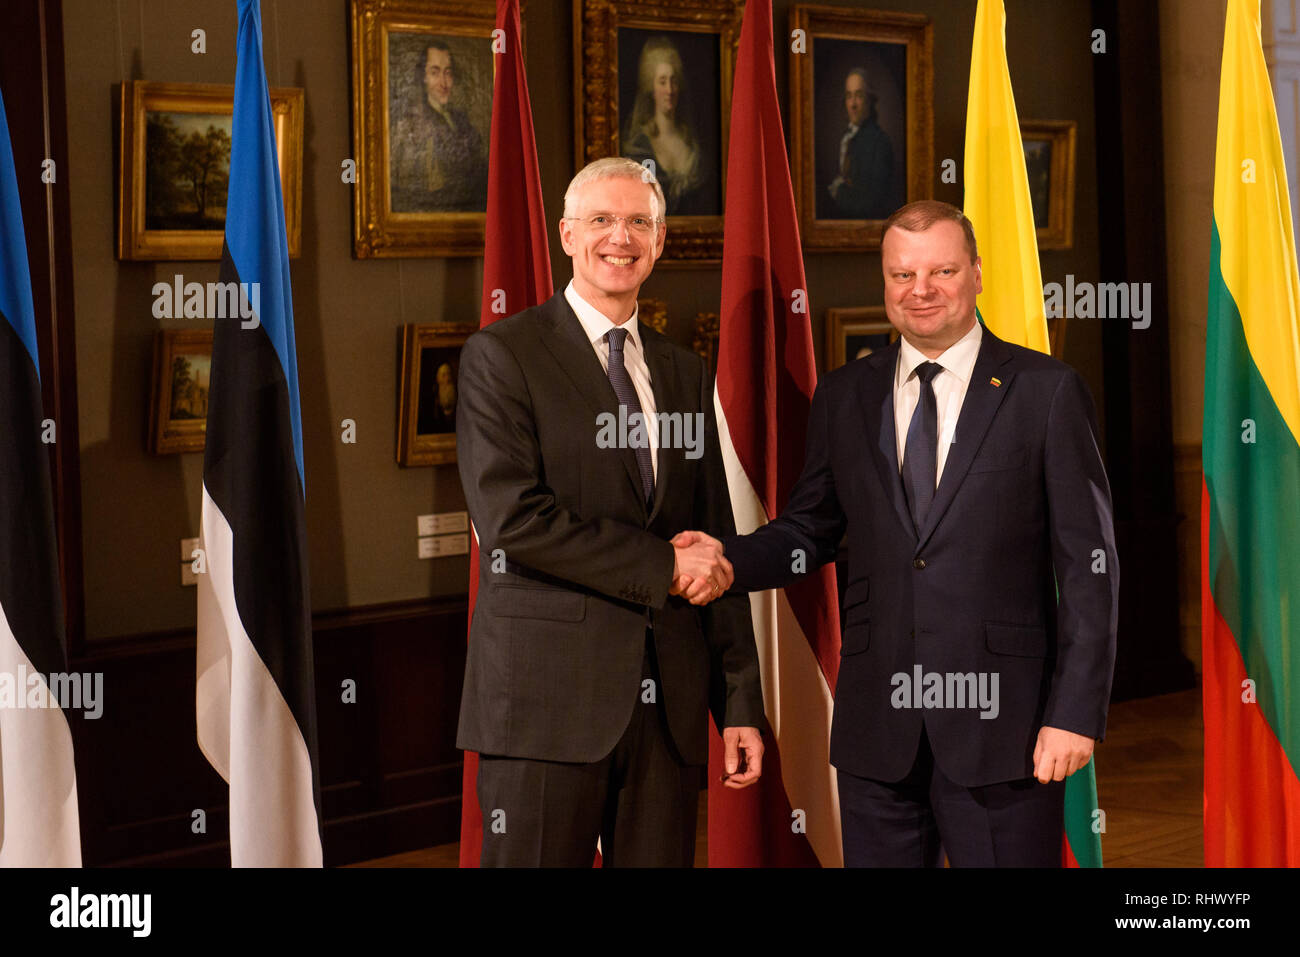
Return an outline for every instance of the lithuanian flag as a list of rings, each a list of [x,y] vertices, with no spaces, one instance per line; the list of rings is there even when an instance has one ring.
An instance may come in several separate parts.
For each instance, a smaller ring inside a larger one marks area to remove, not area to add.
[[[982,323],[1001,339],[1045,353],[1050,352],[1042,284],[1025,160],[1005,49],[1005,11],[1003,0],[979,0],[976,13],[970,75],[964,161],[965,213],[972,222],[978,240],[982,263],[983,292],[977,297],[977,312]],[[1097,806],[1094,761],[1067,778],[1062,859],[1064,866],[1102,867],[1100,834],[1092,831],[1093,811]]]
[[[1261,44],[1259,0],[1229,0],[1221,72],[1208,307],[1203,438],[1202,554],[1203,701],[1205,734],[1204,836],[1206,866],[1300,866],[1300,536],[1300,284],[1282,146]]]

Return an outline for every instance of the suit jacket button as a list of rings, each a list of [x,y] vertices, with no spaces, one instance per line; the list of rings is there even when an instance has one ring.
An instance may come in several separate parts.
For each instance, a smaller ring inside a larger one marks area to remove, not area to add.
[[[918,570],[924,569],[926,566],[926,561],[922,558],[916,558],[913,562],[913,567]]]

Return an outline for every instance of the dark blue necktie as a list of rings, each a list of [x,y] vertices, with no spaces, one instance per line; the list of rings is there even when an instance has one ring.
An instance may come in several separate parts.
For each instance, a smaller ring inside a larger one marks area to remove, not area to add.
[[[935,494],[937,467],[937,402],[931,381],[943,368],[938,363],[924,361],[914,371],[919,380],[920,395],[908,429],[902,473],[905,491],[915,526],[919,534]]]
[[[643,417],[642,408],[624,361],[624,343],[628,333],[627,329],[613,328],[607,334],[609,346],[608,376],[621,406],[626,407],[629,421],[633,412]],[[653,500],[654,482],[653,466],[648,441],[648,431],[653,424],[642,420],[647,441],[634,449],[647,505]]]

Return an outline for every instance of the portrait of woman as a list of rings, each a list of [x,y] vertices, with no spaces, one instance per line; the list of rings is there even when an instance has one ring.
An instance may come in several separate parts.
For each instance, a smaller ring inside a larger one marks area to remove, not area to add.
[[[640,163],[650,159],[665,195],[667,216],[716,215],[720,213],[717,149],[708,149],[715,138],[702,133],[692,113],[692,103],[698,99],[698,90],[693,92],[678,44],[667,35],[657,34],[644,40],[637,58],[636,87],[630,110],[621,110],[626,118],[621,134],[622,154]]]

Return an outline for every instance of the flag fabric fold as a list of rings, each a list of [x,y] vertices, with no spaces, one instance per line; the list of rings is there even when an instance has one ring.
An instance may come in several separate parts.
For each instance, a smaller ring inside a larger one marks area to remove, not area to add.
[[[973,224],[982,263],[983,290],[976,299],[979,319],[1000,339],[1045,353],[1050,352],[1038,251],[1023,145],[1010,77],[1005,44],[1005,9],[1003,0],[978,0],[973,36],[964,155],[964,212]],[[1095,762],[1090,763],[1067,779],[1061,861],[1067,867],[1102,867],[1100,832],[1094,831],[1094,810],[1097,806]]]
[[[42,441],[43,419],[34,306],[16,172],[4,106],[0,99],[0,867],[81,866],[77,792],[71,732],[57,695],[51,693],[52,676],[66,672],[64,627],[47,444]]]
[[[714,400],[737,533],[745,535],[780,514],[801,471],[807,418],[817,379],[798,224],[776,88],[771,0],[750,0],[745,10],[735,74],[726,193],[719,354]],[[708,815],[709,866],[842,866],[840,821],[834,769],[829,764],[829,730],[839,658],[839,611],[834,568],[824,567],[786,590],[751,594],[751,607],[762,675],[765,709],[770,727],[759,785],[738,792],[721,786],[723,746],[717,728],[711,730]]]
[[[229,784],[232,866],[322,866],[322,855],[302,440],[288,255],[272,113],[263,62],[259,0],[238,0],[237,58],[228,202],[220,281],[240,284],[240,305],[257,304],[252,317],[214,320],[202,502],[202,544],[206,571],[198,576],[196,724],[199,749]]]
[[[495,72],[489,157],[481,327],[547,300],[553,293],[547,230],[529,93],[521,43],[519,0],[497,0],[495,29],[504,49],[494,50]],[[476,792],[478,755],[466,751],[463,775],[460,857],[460,867],[477,867],[482,853],[482,819]],[[472,622],[479,581],[479,548],[476,534],[470,548],[469,618]]]
[[[1300,866],[1300,616],[1300,410],[1300,285],[1284,155],[1273,96],[1261,44],[1259,0],[1229,0],[1225,25],[1216,149],[1205,376],[1201,558],[1204,745],[1204,841],[1206,866]]]

